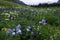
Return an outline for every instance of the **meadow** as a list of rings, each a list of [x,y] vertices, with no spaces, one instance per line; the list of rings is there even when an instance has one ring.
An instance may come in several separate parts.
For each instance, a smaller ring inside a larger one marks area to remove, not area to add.
[[[60,18],[59,20],[60,16],[60,10],[56,9],[48,8],[43,8],[45,9],[42,8],[37,10],[35,9],[31,9],[17,8],[7,8],[6,10],[2,10],[1,8],[0,13],[0,31],[1,29],[0,34],[1,32],[0,36],[0,40],[60,40],[60,35],[59,37],[60,33]],[[5,29],[2,30],[2,28],[4,28],[8,29],[8,28],[12,29],[16,29],[16,27],[19,23],[21,26],[21,28],[22,34],[18,35],[20,34],[16,34],[13,38],[12,35],[11,33],[8,37],[5,30]],[[26,27],[29,26],[31,27],[30,31],[26,31]],[[43,20],[43,19],[47,21],[45,23],[47,24],[42,24],[45,22],[41,23],[38,23]],[[30,34],[33,32],[33,35]]]
[[[43,6],[35,7],[29,6],[17,4],[16,3],[10,2],[4,0],[0,0],[0,40],[60,40],[60,6],[52,6],[46,7],[48,6],[41,7]],[[9,34],[6,33],[8,29],[15,29],[15,31],[14,31],[16,34],[12,35],[12,32]],[[16,32],[16,28],[17,26],[21,28],[17,28],[20,29],[20,34],[18,34]],[[3,3],[2,4],[2,2],[3,2]]]

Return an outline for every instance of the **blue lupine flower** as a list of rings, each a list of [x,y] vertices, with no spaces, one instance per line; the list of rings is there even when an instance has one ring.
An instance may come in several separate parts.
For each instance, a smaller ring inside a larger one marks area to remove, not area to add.
[[[19,30],[15,32],[18,34],[22,34],[21,30],[19,29]]]
[[[12,32],[15,32],[15,29],[12,29]]]
[[[27,32],[31,30],[30,29],[26,29]]]
[[[13,31],[12,33],[12,37],[14,37],[16,33]]]
[[[12,29],[7,29],[6,34],[9,35],[12,31]]]
[[[6,32],[7,36],[8,35],[12,34],[12,36],[15,36],[15,29],[8,29]]]
[[[16,33],[18,34],[22,34],[21,29],[20,31],[21,25],[19,23],[16,27]]]
[[[18,31],[21,27],[21,25],[19,23],[16,27],[16,31]]]
[[[29,26],[27,26],[26,31],[30,31],[31,27]]]
[[[31,29],[31,27],[29,26],[27,26],[27,29]]]
[[[42,20],[38,22],[44,25],[46,24],[46,20],[45,19],[42,19]]]
[[[12,29],[12,37],[14,37],[16,33],[15,34],[15,29]]]

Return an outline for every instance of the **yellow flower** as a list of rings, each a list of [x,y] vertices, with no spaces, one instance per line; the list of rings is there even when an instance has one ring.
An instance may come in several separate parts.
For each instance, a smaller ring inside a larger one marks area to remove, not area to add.
[[[2,31],[6,31],[8,29],[4,27],[3,29],[2,27]]]

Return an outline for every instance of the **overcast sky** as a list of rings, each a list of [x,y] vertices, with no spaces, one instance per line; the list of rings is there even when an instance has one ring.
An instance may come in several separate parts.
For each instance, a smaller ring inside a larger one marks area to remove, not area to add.
[[[45,3],[48,3],[49,4],[58,2],[58,0],[19,0],[21,1],[28,5],[37,5]]]

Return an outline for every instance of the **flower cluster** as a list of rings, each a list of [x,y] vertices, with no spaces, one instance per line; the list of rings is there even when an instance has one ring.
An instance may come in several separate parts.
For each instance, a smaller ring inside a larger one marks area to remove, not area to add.
[[[23,35],[22,34],[21,25],[19,23],[16,27],[16,29],[10,29],[10,28],[6,30],[6,35],[10,35],[10,33],[13,37],[17,34]],[[32,31],[30,29],[32,28],[29,26],[27,26],[26,29],[27,32]],[[33,33],[35,32],[31,32],[31,35],[35,34]]]
[[[39,21],[39,23],[45,25],[46,24],[46,20],[45,19],[41,19],[43,20]]]
[[[12,35],[13,38],[15,35],[22,35],[23,33],[23,31],[21,29],[21,25],[19,23],[14,30],[14,28],[12,29],[8,28],[7,31],[6,28],[1,29],[6,31],[6,36],[7,35]],[[25,30],[26,30],[27,33],[30,33],[31,37],[32,36],[35,34],[33,30],[30,29],[33,29],[29,26],[27,26]],[[39,23],[45,25],[46,24],[46,20],[45,19],[41,19],[43,20],[39,21]],[[41,28],[38,26],[37,29],[38,30]],[[35,28],[34,25],[33,27]]]

